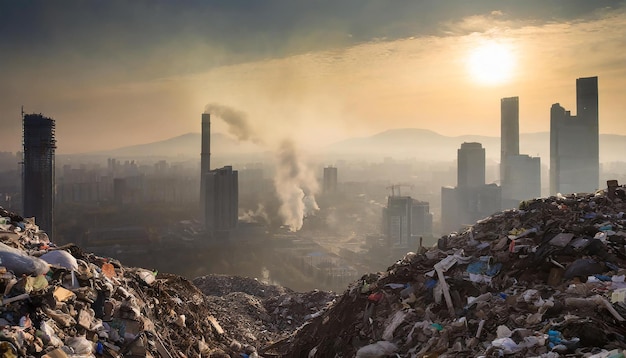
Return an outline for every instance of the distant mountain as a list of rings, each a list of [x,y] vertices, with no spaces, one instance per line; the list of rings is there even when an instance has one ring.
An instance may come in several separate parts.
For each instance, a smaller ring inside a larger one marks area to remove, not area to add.
[[[128,146],[106,151],[90,154],[95,154],[119,157],[144,157],[148,156],[161,157],[199,157],[201,150],[201,133],[188,133],[179,136],[160,141],[143,144]],[[251,143],[245,142],[240,142],[230,137],[220,133],[212,133],[211,138],[211,153],[217,155],[229,154],[234,155],[249,153],[257,153],[262,152],[261,148]]]
[[[489,160],[500,162],[500,138],[496,137],[473,135],[453,136],[445,136],[429,130],[413,128],[388,130],[368,137],[351,138],[327,146],[320,154],[328,158],[349,159],[359,158],[377,160],[391,156],[399,159],[412,158],[430,161],[451,161],[456,159],[458,150],[463,142],[480,142],[486,150],[486,155]],[[120,158],[127,157],[185,157],[198,158],[201,150],[201,133],[188,133],[161,141],[125,147],[91,154],[104,155]],[[213,133],[211,137],[211,153],[217,157],[230,158],[239,157],[243,159],[258,160],[265,153],[264,149],[252,143],[239,141],[220,133]],[[520,134],[520,153],[541,157],[542,164],[549,164],[549,132]],[[623,153],[626,153],[626,135],[600,134],[600,162],[626,161]]]
[[[486,149],[486,157],[499,157],[499,138],[473,135],[454,137],[445,136],[429,130],[410,128],[388,130],[369,137],[348,139],[331,145],[327,148],[327,155],[354,156],[382,157],[389,156],[400,158],[415,158],[435,161],[456,159],[458,149],[463,142],[481,142]]]
[[[400,158],[414,158],[432,161],[448,161],[456,159],[458,150],[463,142],[479,142],[486,150],[486,158],[500,162],[500,138],[496,137],[473,135],[466,135],[453,137],[445,136],[429,130],[410,128],[388,130],[369,137],[347,139],[333,144],[326,148],[326,156],[382,158],[388,156]],[[520,134],[520,153],[541,157],[542,164],[549,164],[550,140],[549,132],[538,132]],[[600,134],[600,162],[625,161],[626,145],[626,135]]]

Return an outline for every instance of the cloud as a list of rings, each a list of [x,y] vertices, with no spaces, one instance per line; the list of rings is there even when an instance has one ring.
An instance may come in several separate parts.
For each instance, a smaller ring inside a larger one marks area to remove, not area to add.
[[[198,6],[180,7],[171,2],[135,3],[123,12],[125,2],[103,2],[100,13],[94,3],[68,2],[69,7],[49,10],[48,2],[32,2],[31,10],[21,2],[4,2],[0,7],[0,36],[0,117],[5,125],[0,138],[10,151],[19,149],[20,137],[19,108],[23,104],[28,111],[41,112],[56,119],[59,154],[110,148],[112,136],[122,145],[153,141],[184,133],[199,131],[199,113],[209,97],[214,103],[225,103],[247,114],[249,128],[262,132],[271,144],[289,136],[302,148],[322,146],[349,136],[367,135],[390,128],[423,127],[449,135],[468,133],[498,135],[498,98],[520,95],[522,131],[548,130],[547,111],[553,101],[572,109],[574,78],[593,75],[600,76],[601,130],[626,134],[626,124],[618,116],[624,92],[625,53],[616,50],[625,46],[626,15],[617,1],[540,1],[508,2],[479,0],[469,3],[465,1],[397,1],[394,6],[378,1],[315,2],[273,1],[245,5],[243,1],[203,2]],[[515,48],[519,66],[513,82],[497,87],[479,87],[465,74],[465,59],[472,48],[484,38],[504,40]],[[219,121],[214,128],[218,131],[229,131],[228,123]],[[84,136],[90,131],[103,135]]]

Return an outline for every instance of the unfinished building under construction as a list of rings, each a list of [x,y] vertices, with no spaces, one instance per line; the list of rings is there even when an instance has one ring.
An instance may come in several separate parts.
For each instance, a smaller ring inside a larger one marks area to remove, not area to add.
[[[23,175],[22,187],[23,213],[25,217],[35,217],[35,223],[52,238],[53,234],[55,165],[54,157],[56,145],[55,136],[55,121],[40,114],[22,114],[23,120]]]

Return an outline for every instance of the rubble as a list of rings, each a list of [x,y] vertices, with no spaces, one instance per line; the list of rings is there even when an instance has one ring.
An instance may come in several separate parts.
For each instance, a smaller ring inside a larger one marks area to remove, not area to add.
[[[202,276],[192,282],[179,276],[123,265],[115,259],[86,253],[73,244],[57,247],[32,221],[0,208],[0,356],[7,357],[378,357],[492,356],[587,357],[599,358],[624,356],[626,343],[626,189],[612,182],[609,190],[590,194],[556,196],[522,202],[518,209],[496,213],[461,232],[442,236],[436,247],[408,253],[384,272],[368,274],[350,285],[342,295],[319,291],[300,293],[247,278],[218,275]]]
[[[0,208],[0,289],[2,294],[0,301],[0,357],[184,357],[255,356],[259,346],[270,342],[271,337],[263,334],[261,321],[252,323],[260,329],[244,330],[230,322],[246,320],[246,312],[256,305],[265,312],[264,305],[248,300],[249,295],[242,293],[232,293],[226,298],[204,295],[193,283],[182,277],[123,265],[117,260],[86,253],[73,244],[57,247],[34,222]],[[231,297],[245,295],[240,307],[234,306]],[[277,287],[275,292],[267,292],[274,298],[288,292]]]
[[[215,274],[196,278],[192,281],[206,296],[205,300],[207,307],[218,319],[225,331],[230,332],[235,342],[254,347],[258,349],[286,337],[307,321],[320,315],[337,296],[335,293],[317,290],[303,293],[293,291],[281,286],[266,284],[256,279],[236,276],[219,275]]]
[[[623,357],[626,352],[626,227],[626,189],[612,182],[608,191],[586,194],[560,195],[521,202],[518,209],[501,212],[479,221],[464,231],[443,236],[436,247],[416,253],[408,253],[384,272],[365,275],[350,286],[332,307],[307,322],[287,338],[264,347],[259,352],[266,357],[481,357],[527,357]]]

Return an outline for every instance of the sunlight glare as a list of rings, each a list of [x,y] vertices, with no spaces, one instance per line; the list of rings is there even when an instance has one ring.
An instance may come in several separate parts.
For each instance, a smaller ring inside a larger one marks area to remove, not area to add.
[[[475,81],[481,83],[489,85],[496,85],[506,82],[511,79],[515,65],[515,60],[512,49],[510,45],[494,41],[490,41],[482,44],[472,50],[469,56],[467,65],[470,74]]]

